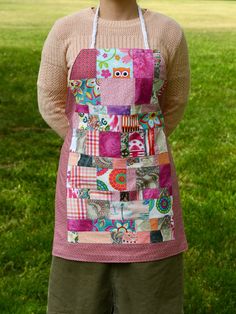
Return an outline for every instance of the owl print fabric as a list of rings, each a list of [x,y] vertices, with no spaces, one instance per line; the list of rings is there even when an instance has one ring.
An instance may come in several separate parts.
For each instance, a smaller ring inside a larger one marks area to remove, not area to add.
[[[72,132],[67,170],[67,238],[69,243],[93,243],[134,244],[155,243],[174,240],[173,200],[170,162],[164,129],[164,118],[159,105],[160,100],[167,84],[165,62],[159,50],[133,48],[129,49],[105,49],[91,48],[81,50],[74,63],[68,82],[68,92],[73,100],[73,113],[71,121]]]

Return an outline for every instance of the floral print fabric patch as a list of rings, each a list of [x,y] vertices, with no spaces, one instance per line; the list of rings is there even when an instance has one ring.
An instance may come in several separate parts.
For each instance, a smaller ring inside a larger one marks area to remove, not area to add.
[[[73,102],[74,110],[70,123],[72,131],[67,168],[67,180],[66,184],[67,196],[67,234],[69,243],[96,243],[131,244],[155,243],[173,240],[174,236],[173,203],[171,169],[164,128],[164,118],[159,104],[167,83],[165,62],[159,50],[143,49],[134,48],[130,49],[113,48],[109,49],[94,49],[82,49],[74,63],[68,83],[69,92],[74,96]]]

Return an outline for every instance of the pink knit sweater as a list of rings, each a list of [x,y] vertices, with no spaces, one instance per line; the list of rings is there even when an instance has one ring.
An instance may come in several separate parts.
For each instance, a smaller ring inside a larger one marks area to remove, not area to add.
[[[187,243],[184,230],[178,182],[170,146],[167,140],[169,150],[173,187],[173,206],[176,229],[175,234],[175,240],[150,245],[144,244],[132,245],[132,249],[124,245],[119,248],[113,245],[105,244],[82,244],[78,246],[69,244],[66,240],[66,190],[64,185],[66,181],[67,154],[69,147],[71,135],[71,131],[69,127],[68,116],[65,111],[67,98],[67,82],[69,78],[73,62],[81,49],[89,47],[91,41],[92,27],[95,12],[95,8],[88,7],[72,14],[61,18],[56,21],[50,31],[43,46],[37,84],[39,110],[43,118],[47,123],[64,141],[61,151],[59,166],[60,171],[57,177],[57,185],[55,205],[55,225],[53,247],[52,254],[69,259],[85,261],[118,262],[146,261],[159,259],[174,255],[187,249]],[[165,119],[165,134],[169,136],[181,120],[187,103],[190,89],[190,69],[187,42],[182,27],[173,19],[163,14],[145,9],[143,14],[147,30],[150,49],[159,49],[162,53],[167,71],[167,86],[163,95],[160,106]],[[139,18],[128,20],[116,21],[99,18],[96,47],[143,48],[143,39],[141,31]]]

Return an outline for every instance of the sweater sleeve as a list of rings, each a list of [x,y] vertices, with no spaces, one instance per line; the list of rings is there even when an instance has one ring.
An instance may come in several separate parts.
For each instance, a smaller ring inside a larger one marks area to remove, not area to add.
[[[65,112],[67,93],[67,77],[68,71],[66,63],[66,47],[64,41],[58,37],[60,24],[58,19],[52,27],[48,34],[43,46],[41,54],[41,60],[38,74],[37,85],[37,98],[39,111],[42,117],[45,121],[60,137],[64,139],[68,129],[69,123]]]
[[[177,47],[174,51],[172,56],[170,56],[170,60],[168,65],[167,76],[167,85],[161,101],[161,108],[164,116],[165,126],[165,132],[168,137],[175,129],[183,117],[184,113],[188,100],[190,89],[191,81],[190,76],[191,76],[189,59],[188,48],[185,35],[183,30],[181,27],[181,36],[178,42]]]

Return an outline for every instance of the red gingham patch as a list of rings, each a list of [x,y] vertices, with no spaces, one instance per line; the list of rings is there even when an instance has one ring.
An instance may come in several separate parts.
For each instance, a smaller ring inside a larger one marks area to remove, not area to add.
[[[86,204],[86,200],[84,199],[67,198],[67,218],[70,219],[83,219],[87,218]]]
[[[95,156],[99,156],[99,130],[89,130],[86,134],[86,152],[84,152],[88,155]]]
[[[70,183],[72,188],[92,188],[96,189],[97,188],[96,177],[96,168],[91,167],[73,166],[72,165],[71,172]]]
[[[112,199],[112,191],[104,191],[94,190],[92,191],[91,189],[90,194],[90,199],[102,200],[106,200],[111,201]]]

